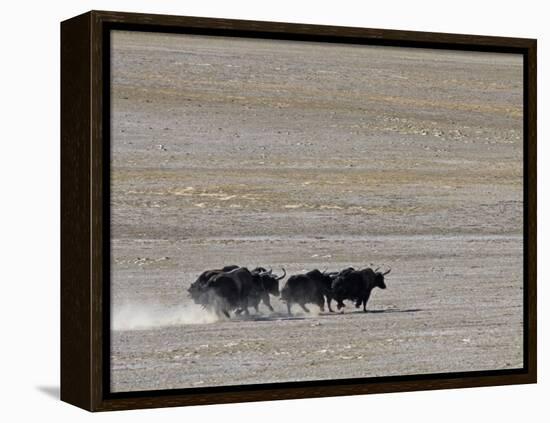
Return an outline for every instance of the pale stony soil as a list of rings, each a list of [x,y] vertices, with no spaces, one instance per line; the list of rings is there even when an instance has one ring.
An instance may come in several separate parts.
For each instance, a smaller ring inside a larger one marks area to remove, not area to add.
[[[122,391],[510,368],[522,366],[522,58],[513,55],[312,44],[117,32],[113,38],[112,175],[112,390]],[[192,304],[185,290],[202,270],[232,264],[285,267],[289,273],[315,268],[335,270],[350,265],[361,266],[371,263],[392,265],[386,291],[375,290],[368,305],[372,313],[357,313],[350,303],[343,314],[284,315],[284,305],[273,298],[276,313],[220,322]]]

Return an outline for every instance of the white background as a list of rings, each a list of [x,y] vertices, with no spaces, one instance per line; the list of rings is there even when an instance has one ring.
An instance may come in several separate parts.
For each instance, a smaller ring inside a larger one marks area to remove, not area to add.
[[[549,199],[544,194],[550,181],[549,159],[550,149],[546,142],[549,45],[550,25],[544,1],[498,1],[462,0],[453,2],[413,0],[368,2],[340,0],[322,1],[279,0],[270,2],[237,0],[161,1],[77,1],[57,2],[12,0],[2,4],[0,64],[0,99],[2,106],[0,157],[1,186],[0,221],[1,342],[0,347],[0,420],[7,422],[40,419],[58,422],[88,420],[141,422],[156,419],[167,421],[253,421],[259,423],[279,421],[352,421],[455,422],[496,421],[501,422],[548,421],[549,368],[544,356],[548,342],[541,329],[548,328],[549,311],[541,304],[546,297],[549,268],[545,255],[549,253]],[[539,63],[538,102],[539,223],[539,385],[534,385],[345,397],[108,413],[93,415],[57,400],[59,382],[59,22],[91,9],[174,14],[196,16],[250,19],[410,30],[448,32],[537,38]]]

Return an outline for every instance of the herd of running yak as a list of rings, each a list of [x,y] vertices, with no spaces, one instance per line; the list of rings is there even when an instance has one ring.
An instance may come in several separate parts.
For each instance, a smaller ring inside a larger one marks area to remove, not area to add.
[[[190,287],[188,291],[194,302],[213,311],[219,316],[224,315],[229,318],[231,313],[249,315],[248,307],[253,307],[258,314],[261,301],[272,313],[274,310],[270,302],[270,295],[278,297],[286,304],[289,316],[293,304],[298,304],[304,311],[310,313],[305,304],[315,304],[324,312],[325,298],[330,312],[334,312],[330,305],[333,298],[337,303],[337,309],[341,310],[344,306],[344,300],[352,300],[358,309],[362,304],[364,312],[373,287],[377,287],[383,289],[387,288],[384,279],[391,269],[380,272],[380,268],[373,269],[369,267],[362,269],[346,268],[340,271],[333,272],[321,271],[317,269],[304,273],[290,276],[283,288],[279,291],[279,282],[286,277],[286,271],[280,276],[262,267],[258,267],[252,270],[235,265],[231,265],[218,269],[204,271]]]

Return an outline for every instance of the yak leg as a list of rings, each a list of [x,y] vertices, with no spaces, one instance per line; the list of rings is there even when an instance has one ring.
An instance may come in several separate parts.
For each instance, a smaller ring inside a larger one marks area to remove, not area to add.
[[[289,302],[287,302],[287,308],[289,317],[290,316],[292,316],[291,309],[291,303]]]
[[[248,305],[248,300],[249,299],[245,298],[240,301],[240,307],[242,311],[243,313],[244,311],[245,316],[249,316],[250,314],[248,309],[249,303]]]
[[[364,297],[362,301],[363,305],[363,311],[366,312],[367,312],[366,305],[370,296],[370,293],[369,293],[365,296]]]
[[[274,310],[274,309],[270,303],[270,301],[269,294],[266,294],[262,299],[263,303],[268,307],[271,312],[275,311]]]
[[[215,297],[213,303],[213,305],[214,311],[217,317],[221,317],[223,315],[227,317],[228,318],[230,318],[230,316],[227,310],[226,311],[226,306],[223,300],[219,297]]]
[[[230,315],[225,306],[219,303],[217,303],[214,308],[215,313],[217,317],[226,316],[224,317],[230,318]]]
[[[329,295],[327,295],[326,299],[328,307],[329,312],[333,312],[333,308],[332,310],[331,305],[332,297]]]
[[[306,307],[304,303],[300,303],[299,305],[301,306],[304,311],[308,313],[310,312],[308,308]]]
[[[320,294],[318,298],[318,305],[319,307],[321,312],[324,312],[324,306],[325,302],[324,295]]]

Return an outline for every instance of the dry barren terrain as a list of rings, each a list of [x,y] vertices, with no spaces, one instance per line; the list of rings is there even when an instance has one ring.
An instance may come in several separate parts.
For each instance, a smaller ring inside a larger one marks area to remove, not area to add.
[[[500,54],[190,36],[114,32],[112,44],[112,334],[111,357],[112,391],[124,391],[510,368],[522,366],[522,57]],[[276,313],[221,321],[191,303],[185,290],[201,271],[230,264],[284,268],[290,273],[315,268],[332,270],[371,263],[391,265],[386,290],[375,290],[369,302],[370,313],[357,312],[350,302],[342,315],[317,312],[286,317],[284,304],[273,298]]]

